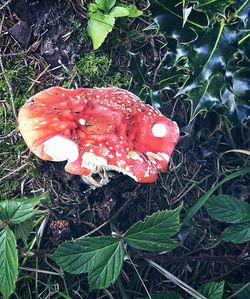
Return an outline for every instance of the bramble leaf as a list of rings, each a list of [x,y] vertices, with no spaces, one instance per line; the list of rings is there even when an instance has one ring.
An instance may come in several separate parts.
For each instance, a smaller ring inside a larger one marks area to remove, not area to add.
[[[248,222],[250,219],[250,204],[246,202],[241,201],[234,197],[227,195],[220,195],[218,196],[214,196],[210,197],[208,201],[206,202],[205,206],[209,215],[216,220],[228,223],[239,223]]]
[[[124,239],[129,245],[138,249],[152,251],[163,251],[170,250],[177,247],[178,243],[170,238],[178,232],[180,228],[179,217],[181,206],[176,209],[172,211],[158,211],[147,217],[143,220],[136,223],[124,234]]]
[[[10,227],[13,229],[16,239],[22,239],[22,240],[26,246],[27,244],[28,236],[31,231],[33,227],[33,220],[34,219],[30,218],[25,221],[21,223],[16,224]]]
[[[228,227],[224,230],[220,236],[220,238],[221,240],[229,242],[229,241],[233,242],[237,244],[241,244],[245,242],[250,240],[250,222],[246,222],[248,223],[233,224]]]
[[[208,299],[221,299],[223,295],[224,290],[224,286],[225,282],[223,281],[222,281],[218,283],[216,282],[210,282],[205,284],[200,287],[198,291]]]
[[[0,291],[4,298],[8,298],[15,290],[15,284],[17,280],[18,276],[18,258],[16,246],[16,241],[15,237],[13,233],[9,228],[4,228],[0,233]]]
[[[55,260],[58,265],[64,270],[69,273],[78,274],[86,272],[88,273],[89,284],[91,289],[101,289],[109,287],[117,278],[121,270],[124,259],[124,249],[122,241],[117,240],[111,237],[91,237],[76,241],[68,242],[61,244],[51,258]]]
[[[10,200],[1,201],[0,204],[0,220],[1,220],[8,223],[15,224],[21,223],[32,217],[34,214],[34,207],[40,202],[44,200],[48,197],[48,193],[44,193],[40,196],[39,196],[31,198],[26,198]]]

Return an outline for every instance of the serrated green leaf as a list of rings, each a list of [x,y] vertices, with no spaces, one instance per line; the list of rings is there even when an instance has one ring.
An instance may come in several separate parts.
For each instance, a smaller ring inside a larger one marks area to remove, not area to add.
[[[241,244],[245,242],[250,240],[250,222],[246,222],[248,223],[233,224],[228,227],[224,230],[220,236],[220,238],[221,240],[229,242],[229,241],[237,244]]]
[[[181,44],[186,44],[196,40],[197,36],[196,30],[203,30],[208,24],[205,14],[193,10],[186,22],[185,26],[183,28],[183,7],[179,1],[179,3],[174,0],[164,1],[166,0],[150,0],[150,9],[152,12],[155,21],[160,27],[161,31],[165,33],[167,37],[176,39]]]
[[[226,195],[221,195],[217,196],[211,196],[205,205],[205,206],[208,213],[211,217],[219,221],[225,222],[228,223],[238,223],[249,222],[250,218],[250,205],[246,202],[241,201],[236,198],[232,196]]]
[[[218,283],[216,282],[210,282],[205,284],[200,287],[198,291],[208,299],[221,299],[223,295],[224,290],[224,286],[225,282],[223,281],[222,281]]]
[[[64,270],[70,273],[77,274],[87,272],[88,274],[89,284],[91,289],[101,289],[109,287],[117,278],[121,270],[124,259],[124,248],[122,242],[110,237],[93,237],[71,242],[66,242],[60,245],[51,258],[55,260],[58,265]]]
[[[129,12],[127,8],[120,6],[117,6],[113,7],[109,14],[110,15],[114,17],[124,17],[129,15]]]
[[[137,9],[138,8],[134,5],[130,5],[126,7],[128,11],[129,15],[128,13],[128,17],[135,18],[141,16],[143,13],[141,10]]]
[[[7,298],[14,292],[15,288],[15,284],[17,280],[18,276],[18,258],[16,246],[16,240],[14,234],[8,227],[0,232],[0,292],[4,296],[2,297]]]
[[[95,0],[95,2],[99,8],[105,12],[105,14],[108,14],[112,7],[115,5],[116,1],[117,0]]]
[[[87,30],[88,35],[92,38],[93,46],[94,50],[98,49],[102,44],[107,36],[109,32],[111,32],[113,28],[115,23],[115,19],[113,16],[109,15],[105,15],[99,12],[98,12],[91,14],[90,20],[88,21]]]
[[[238,1],[236,4],[234,0],[214,1],[209,1],[205,0],[197,1],[183,1],[177,4],[175,1],[153,0],[151,7],[155,20],[166,37],[168,41],[166,57],[160,79],[160,85],[162,89],[172,90],[183,98],[187,97],[191,104],[192,108],[190,120],[194,119],[201,111],[207,111],[214,110],[221,115],[223,115],[233,124],[247,126],[250,119],[250,108],[248,103],[249,95],[249,83],[250,51],[250,19],[249,17],[250,5],[249,1]],[[184,28],[182,28],[183,14],[183,9],[188,9],[189,16],[185,15],[186,21]],[[202,14],[198,17],[196,14],[198,10]],[[219,19],[218,15],[225,15]],[[205,25],[204,20],[209,22]]]
[[[33,227],[33,219],[31,218],[23,222],[18,224],[13,225],[12,229],[13,229],[15,236],[17,240],[20,239],[24,242],[25,246],[27,245],[28,236],[31,231]]]
[[[43,195],[31,198],[24,198],[20,199],[10,200],[1,201],[0,204],[0,219],[5,222],[13,224],[17,224],[25,221],[33,216],[35,211],[34,212],[34,207],[42,200],[44,200],[47,195]]]
[[[170,250],[178,246],[178,243],[170,239],[169,238],[176,234],[180,228],[179,215],[181,208],[181,206],[176,209],[172,211],[159,211],[154,213],[150,216],[147,216],[144,221],[140,221],[134,224],[124,235],[124,239],[129,245],[138,249],[152,251],[163,251]]]
[[[231,5],[235,3],[235,0],[226,0],[214,1],[204,0],[200,0],[196,2],[194,6],[194,9],[202,12],[206,15],[209,22],[210,24],[211,22],[214,23],[219,14],[225,16],[226,9]],[[191,2],[191,3],[196,1],[188,1]]]
[[[206,34],[199,38],[186,53],[192,66],[190,70],[192,74],[185,84],[180,93],[182,94],[186,94],[192,105],[192,111],[191,120],[202,110],[209,110],[221,104],[220,95],[221,89],[226,83],[224,76],[226,68],[234,53],[237,49],[237,45],[236,38],[237,38],[236,31],[228,29],[225,25],[224,19],[223,21],[222,19],[220,25],[207,30]]]
[[[191,207],[182,221],[182,224],[188,224],[188,223],[191,219],[200,209],[209,199],[217,189],[225,183],[235,178],[246,174],[250,172],[250,167],[246,167],[248,168],[243,168],[237,171],[230,174],[223,179],[216,185],[208,191],[201,197],[198,200],[195,205]]]
[[[233,292],[235,293],[237,292],[237,294],[235,294],[233,298],[239,299],[243,299],[250,298],[250,282],[246,283],[242,283],[234,284],[229,283],[229,285]]]

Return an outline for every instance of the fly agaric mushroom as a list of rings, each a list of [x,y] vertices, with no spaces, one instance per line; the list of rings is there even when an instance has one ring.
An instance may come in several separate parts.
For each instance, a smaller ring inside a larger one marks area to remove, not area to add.
[[[55,161],[68,161],[64,169],[69,173],[83,176],[86,181],[95,186],[99,186],[108,182],[107,171],[112,170],[121,172],[133,178],[138,183],[148,183],[156,181],[158,173],[167,169],[170,157],[179,138],[179,129],[176,123],[163,116],[157,109],[145,104],[131,92],[117,88],[83,88],[72,90],[57,87],[53,87],[33,95],[23,106],[19,112],[18,119],[20,132],[31,151],[41,159]],[[99,181],[94,179],[93,174],[99,174]]]

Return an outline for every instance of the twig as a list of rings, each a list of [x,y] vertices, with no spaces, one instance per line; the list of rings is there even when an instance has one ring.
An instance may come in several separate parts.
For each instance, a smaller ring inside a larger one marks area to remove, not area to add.
[[[168,271],[153,261],[148,259],[145,260],[153,267],[166,277],[167,279],[175,284],[194,297],[194,298],[199,299],[207,299],[207,298],[194,289],[184,282]]]
[[[0,183],[6,179],[10,177],[24,168],[29,164],[27,163],[26,163],[22,165],[5,176],[1,178],[0,179]]]
[[[10,98],[13,114],[16,121],[17,123],[17,115],[15,107],[14,102],[13,90],[11,85],[6,74],[3,64],[2,59],[2,55],[0,51],[0,68],[4,77],[6,83],[8,87]]]
[[[1,6],[0,9],[1,11],[3,9],[10,4],[12,0],[9,0]]]
[[[33,88],[36,83],[40,83],[39,82],[38,80],[46,73],[50,66],[50,63],[36,78],[28,89],[29,92],[32,88]]]
[[[131,201],[134,198],[131,198],[131,200],[127,200],[124,205],[122,205],[120,209],[109,219],[96,228],[84,235],[74,240],[79,240],[89,236],[90,235],[91,235],[99,230],[103,227],[105,226],[116,217],[118,216],[120,212],[124,209],[124,207],[128,205]]]
[[[163,63],[166,59],[168,54],[168,52],[167,50],[159,64],[158,65],[154,73],[153,82],[153,86],[155,86],[156,80],[156,78],[161,67]]]
[[[226,264],[238,264],[242,261],[242,266],[250,262],[246,260],[244,260],[241,256],[237,255],[233,255],[215,256],[206,255],[190,256],[182,256],[178,257],[170,256],[155,255],[147,253],[143,254],[141,253],[140,252],[139,257],[152,258],[159,261],[163,262],[165,264],[186,264],[192,262],[211,262],[209,263],[216,262]]]
[[[148,299],[152,299],[152,298],[142,278],[134,263],[130,257],[126,249],[126,254],[135,271],[136,271],[136,273],[140,280],[146,292],[148,297],[150,298]]]

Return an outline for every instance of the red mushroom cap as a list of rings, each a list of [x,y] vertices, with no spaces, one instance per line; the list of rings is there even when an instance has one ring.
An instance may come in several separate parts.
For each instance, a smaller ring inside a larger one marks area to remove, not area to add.
[[[81,175],[87,178],[96,173],[104,173],[108,170],[114,170],[122,172],[128,175],[138,182],[143,183],[154,182],[157,178],[158,173],[167,169],[170,157],[179,138],[179,129],[176,123],[163,116],[157,109],[145,104],[131,92],[117,88],[82,88],[74,90],[69,90],[58,87],[52,87],[37,94],[30,98],[19,111],[18,119],[20,132],[31,151],[43,160],[62,161],[68,161],[64,170],[73,174]]]

